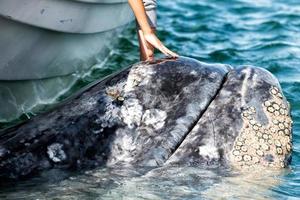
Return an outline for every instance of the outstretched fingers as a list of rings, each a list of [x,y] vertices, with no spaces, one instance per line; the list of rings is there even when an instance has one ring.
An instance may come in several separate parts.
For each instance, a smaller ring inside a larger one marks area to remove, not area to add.
[[[150,35],[145,35],[145,38],[148,43],[160,51],[165,55],[168,57],[179,57],[179,55],[173,52],[163,45],[163,43],[157,38],[155,34],[148,34]]]
[[[170,50],[166,47],[163,45],[162,46],[163,52],[166,56],[175,58],[178,57],[180,56],[174,52]]]
[[[160,42],[154,47],[156,48],[160,51],[165,55],[168,57],[172,57],[175,58],[180,56],[174,52],[173,52],[170,50]]]

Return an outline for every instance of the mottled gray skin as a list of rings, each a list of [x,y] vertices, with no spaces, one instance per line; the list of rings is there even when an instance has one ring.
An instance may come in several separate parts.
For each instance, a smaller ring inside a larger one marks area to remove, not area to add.
[[[125,70],[115,76],[112,76],[81,92],[57,107],[52,111],[35,117],[24,123],[12,128],[5,130],[0,133],[0,177],[9,178],[18,178],[28,176],[33,173],[52,168],[75,168],[94,167],[103,165],[106,161],[109,150],[109,141],[113,138],[116,127],[106,128],[103,133],[97,134],[99,129],[101,129],[101,125],[98,121],[105,111],[106,96],[105,91],[105,87],[126,80],[129,70]],[[51,157],[48,152],[48,148],[57,154]]]
[[[55,109],[47,113],[33,118],[29,121],[0,133],[0,178],[18,178],[28,176],[34,173],[53,168],[77,169],[118,164],[155,166],[162,165],[171,155],[193,127],[216,94],[221,87],[229,67],[224,65],[210,65],[186,58],[180,58],[176,60],[163,60],[153,63],[140,63],[130,68],[103,80],[84,90]]]
[[[196,61],[181,59],[175,62],[162,62],[158,64],[145,67],[143,66],[136,66],[132,68],[129,77],[135,79],[137,83],[130,83],[134,80],[127,80],[127,89],[125,96],[126,101],[124,102],[123,107],[140,107],[140,109],[134,111],[129,109],[125,115],[126,120],[130,119],[127,127],[116,130],[116,137],[111,148],[111,155],[108,161],[108,165],[123,164],[150,166],[161,166],[168,159],[199,119],[203,112],[217,93],[223,82],[229,66],[215,64],[211,65],[202,63],[195,65],[190,64]],[[128,102],[134,102],[134,105],[128,105]],[[134,114],[135,119],[131,119]]]
[[[272,123],[271,119],[275,119],[275,116],[269,119],[267,117],[263,107],[265,101],[273,98],[269,91],[273,87],[277,87],[281,93],[280,85],[275,77],[270,73],[264,69],[252,67],[241,67],[229,72],[222,88],[216,97],[211,103],[200,119],[176,151],[166,163],[174,165],[176,164],[203,165],[233,165],[237,164],[240,167],[246,165],[245,163],[239,163],[231,159],[230,155],[233,149],[238,136],[247,128],[251,128],[244,120],[242,116],[243,112],[250,108],[255,110],[253,118],[260,127],[264,127]],[[275,166],[273,159],[279,155],[266,153],[254,162],[257,164],[262,163],[266,166]],[[282,102],[288,108],[286,116],[287,121],[290,118],[288,104],[284,96],[282,96]],[[285,167],[290,157],[290,151],[284,156],[284,166],[279,167]],[[247,134],[253,137],[249,133],[245,133],[244,137],[251,140],[253,138],[247,138]],[[277,137],[278,133],[274,131],[273,135]],[[248,144],[247,148],[255,145],[253,144]],[[254,143],[259,144],[259,139]],[[290,131],[287,137],[290,137]],[[242,149],[246,151],[247,149]],[[261,151],[268,152],[263,150]]]
[[[29,121],[0,133],[0,178],[17,178],[29,176],[34,173],[53,168],[75,169],[92,168],[99,166],[164,166],[174,165],[231,166],[242,168],[250,166],[259,167],[284,167],[288,164],[291,152],[291,120],[289,106],[275,77],[264,69],[252,67],[243,67],[232,70],[229,66],[217,64],[205,64],[192,59],[184,58],[163,60],[151,63],[139,63],[123,71],[109,77],[83,90],[54,110],[40,116],[35,117]]]

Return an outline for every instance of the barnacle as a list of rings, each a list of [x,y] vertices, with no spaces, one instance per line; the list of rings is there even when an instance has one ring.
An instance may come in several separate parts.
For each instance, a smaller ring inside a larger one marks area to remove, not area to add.
[[[258,111],[252,106],[247,108],[242,112],[243,126],[240,133],[235,142],[231,152],[232,162],[235,167],[241,168],[255,166],[259,166],[281,168],[286,166],[285,160],[286,156],[290,154],[292,148],[291,141],[291,129],[292,121],[289,112],[289,105],[283,100],[283,96],[278,88],[272,86],[269,91],[271,95],[270,99],[265,100],[262,104],[263,111],[269,120],[269,124],[261,124],[256,120],[255,113]]]

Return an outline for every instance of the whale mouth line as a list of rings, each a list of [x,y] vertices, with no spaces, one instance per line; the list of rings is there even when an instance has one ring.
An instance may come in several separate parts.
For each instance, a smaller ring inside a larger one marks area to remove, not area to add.
[[[224,77],[221,82],[220,86],[216,91],[216,92],[209,101],[203,110],[203,111],[200,112],[198,117],[189,128],[187,132],[181,139],[175,147],[171,152],[170,156],[166,159],[165,164],[166,162],[167,164],[170,159],[182,144],[187,137],[195,127],[199,121],[205,113],[211,104],[218,95],[219,93],[222,89],[227,79],[227,78],[229,71],[224,75]],[[214,125],[213,120],[210,119],[211,122],[213,127],[213,134],[215,134]]]

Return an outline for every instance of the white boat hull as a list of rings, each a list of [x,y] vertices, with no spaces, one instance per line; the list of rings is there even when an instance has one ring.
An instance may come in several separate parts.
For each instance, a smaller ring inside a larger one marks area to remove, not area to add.
[[[0,25],[1,29],[0,34],[0,47],[1,51],[0,60],[0,80],[24,80],[39,79],[65,75],[84,70],[91,66],[92,58],[100,52],[104,47],[108,45],[115,29],[131,21],[133,17],[129,6],[121,0],[120,3],[85,3],[68,0],[28,0],[24,1],[14,0],[0,0]],[[64,19],[72,19],[72,21],[64,22],[60,21]]]
[[[6,27],[0,31],[0,48],[2,49],[0,57],[0,80],[25,80],[40,79],[66,75],[85,70],[96,62],[95,57],[99,58],[99,54],[108,46],[109,46],[112,40],[116,39],[115,29],[103,32],[90,34],[74,34],[51,31],[23,24],[5,19],[0,17],[0,27]]]
[[[133,20],[133,15],[126,1],[122,0],[30,0],[23,1],[15,0],[0,0],[0,88],[0,122],[6,122],[15,119],[24,113],[28,112],[42,104],[53,103],[57,97],[70,88],[76,82],[74,74],[80,74],[88,69],[96,63],[104,59],[108,53],[108,48],[117,37],[116,33],[120,32],[123,26]]]

